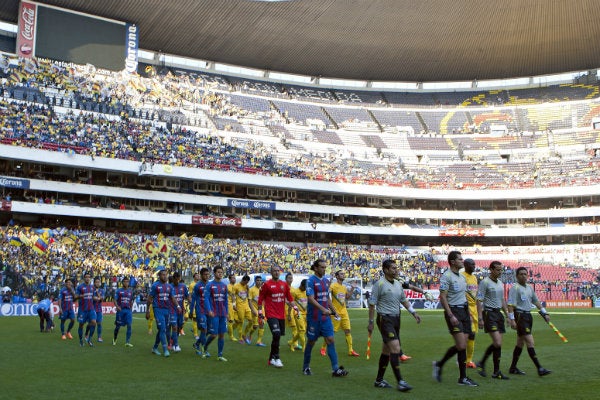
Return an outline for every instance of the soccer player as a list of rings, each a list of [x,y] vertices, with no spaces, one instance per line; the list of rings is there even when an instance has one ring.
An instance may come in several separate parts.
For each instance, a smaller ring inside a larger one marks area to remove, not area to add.
[[[280,358],[279,352],[280,340],[281,336],[285,335],[285,306],[286,302],[292,303],[292,306],[297,308],[290,293],[290,289],[286,282],[279,279],[281,272],[280,266],[271,266],[271,279],[267,280],[262,286],[260,290],[258,302],[258,309],[259,319],[266,319],[272,334],[272,339],[269,357],[268,364],[277,368],[282,368],[283,364]],[[264,316],[262,311],[263,303],[264,305]]]
[[[306,289],[307,279],[303,279],[298,289],[292,289],[292,296],[300,312],[299,316],[296,320],[296,325],[297,329],[295,334],[290,341],[288,341],[289,348],[294,348],[296,343],[298,343],[297,349],[304,349],[306,345],[306,322],[308,299],[306,293]]]
[[[231,273],[228,276],[229,283],[227,284],[228,296],[228,315],[230,319],[228,321],[228,335],[231,341],[237,341],[238,339],[234,337],[234,333],[238,328],[239,322],[237,319],[237,314],[236,310],[235,297],[233,292],[235,283],[236,283],[236,278],[235,274]]]
[[[498,261],[491,261],[489,269],[489,276],[482,280],[479,285],[477,294],[478,322],[480,328],[490,335],[492,343],[486,350],[480,362],[476,363],[479,374],[484,377],[487,376],[485,369],[485,362],[490,355],[493,355],[493,371],[492,378],[503,380],[510,379],[500,371],[500,362],[501,354],[502,336],[505,332],[505,320],[501,312],[501,309],[508,318],[508,310],[506,302],[504,298],[504,284],[499,278],[504,270],[502,263]],[[514,329],[516,325],[514,320],[509,319],[510,326]]]
[[[69,339],[73,339],[71,332],[74,325],[75,319],[75,315],[73,307],[73,303],[76,295],[73,286],[73,281],[69,278],[65,278],[65,286],[61,290],[59,294],[59,301],[61,328],[61,339],[64,340]],[[70,320],[66,333],[65,332],[65,321]]]
[[[96,322],[96,315],[94,301],[95,286],[91,284],[91,274],[88,272],[84,272],[84,282],[77,287],[76,291],[75,299],[79,301],[78,313],[77,318],[79,325],[78,331],[80,346],[84,347],[83,328],[87,322],[89,329],[89,333],[86,340],[89,346],[94,347],[91,339],[94,335]]]
[[[526,373],[516,367],[524,345],[527,345],[527,351],[537,370],[539,376],[545,376],[552,372],[546,369],[541,366],[536,354],[532,332],[533,319],[530,311],[534,304],[538,309],[540,314],[545,321],[549,323],[550,317],[538,299],[532,287],[527,284],[528,272],[525,267],[519,267],[516,271],[516,275],[517,283],[512,286],[509,290],[507,303],[509,314],[509,319],[514,319],[516,323],[517,337],[517,342],[513,352],[512,362],[509,371],[510,374],[523,375]]]
[[[466,349],[468,337],[471,332],[471,323],[466,296],[467,285],[465,277],[459,273],[460,269],[465,265],[461,253],[457,251],[451,251],[448,255],[448,261],[449,267],[440,278],[440,293],[439,297],[441,305],[444,309],[444,315],[447,327],[454,340],[454,345],[449,348],[441,360],[437,361],[433,361],[433,378],[441,383],[442,369],[445,363],[455,355],[457,355],[459,374],[458,384],[461,385],[475,387],[480,385],[466,376]]]
[[[188,312],[188,317],[192,322],[192,330],[195,340],[198,340],[199,336],[197,322],[196,324],[195,317],[194,308],[190,301]],[[200,278],[200,274],[201,273],[197,272],[193,274],[193,280],[188,286],[188,291],[191,297],[192,296],[195,285],[199,282]]]
[[[152,349],[152,353],[160,356],[161,354],[158,348],[159,343],[162,345],[164,357],[169,357],[170,353],[167,348],[167,339],[166,330],[169,323],[169,312],[170,304],[174,306],[178,312],[182,311],[175,298],[173,288],[168,282],[167,270],[159,270],[158,276],[159,280],[152,285],[147,301],[146,319],[150,319],[150,305],[152,305],[152,309],[156,323],[157,331],[154,345]]]
[[[228,285],[222,281],[224,272],[222,266],[216,266],[213,270],[214,278],[206,286],[204,292],[204,301],[207,318],[207,329],[209,336],[204,346],[204,351],[203,358],[211,357],[207,350],[212,341],[218,336],[218,360],[226,363],[227,359],[223,357],[224,341],[224,336],[227,331],[228,309]]]
[[[298,335],[297,323],[296,322],[298,313],[294,312],[294,309],[288,304],[286,304],[286,327],[290,328],[292,332],[292,338]],[[296,289],[292,287],[293,279],[293,274],[289,271],[285,276],[285,280],[288,285],[290,289],[290,292],[293,298]],[[292,341],[288,341],[288,345],[293,353],[296,349],[296,343]]]
[[[46,298],[38,303],[37,311],[40,321],[39,320],[40,328],[40,332],[51,332],[54,327],[52,319],[52,309],[51,311],[52,303],[52,298]],[[44,324],[46,325],[44,329]]]
[[[264,319],[259,319],[259,314],[258,301],[260,292],[260,288],[263,286],[263,281],[262,277],[257,275],[254,279],[254,285],[249,290],[249,296],[248,303],[251,310],[253,316],[252,323],[252,328],[248,334],[248,338],[251,342],[252,338],[252,335],[256,329],[257,331],[257,341],[256,346],[263,347],[267,346],[262,342],[264,331]]]
[[[102,323],[103,319],[102,306],[105,296],[105,292],[101,285],[101,279],[97,275],[94,279],[94,295],[93,297],[94,307],[96,314],[96,323],[97,341],[101,344],[103,342],[102,335]],[[89,335],[89,330],[90,328],[88,324],[85,335],[86,339],[91,341],[93,339],[92,335]]]
[[[473,273],[476,267],[475,262],[469,258],[463,261],[464,268],[460,273],[465,277],[467,285],[466,294],[471,322],[471,332],[468,337],[466,352],[466,368],[476,368],[473,358],[475,342],[475,336],[478,331],[478,317],[476,296],[478,287],[478,282],[477,278]]]
[[[311,353],[314,346],[319,337],[324,337],[327,344],[327,353],[330,359],[333,377],[343,377],[348,375],[348,371],[338,364],[338,359],[335,347],[333,326],[330,315],[338,316],[332,303],[329,293],[330,281],[324,277],[327,264],[323,259],[318,259],[312,264],[311,270],[315,273],[308,278],[306,286],[307,304],[307,341],[304,352],[303,371],[303,375],[312,375],[312,371],[310,367]]]
[[[207,333],[207,322],[204,301],[204,292],[206,284],[209,282],[210,273],[209,269],[203,267],[200,271],[200,279],[194,287],[191,296],[191,300],[190,309],[193,309],[195,314],[196,324],[198,332],[198,336],[193,346],[196,351],[196,354],[202,356],[204,347],[206,343]]]
[[[130,281],[130,277],[126,276],[122,280],[122,287],[116,291],[115,298],[116,315],[114,332],[113,337],[113,346],[116,345],[119,331],[121,326],[127,326],[125,347],[134,347],[130,342],[132,331],[132,308],[134,300],[132,289],[129,287]]]
[[[184,320],[184,315],[183,311],[185,306],[184,301],[191,301],[187,286],[181,281],[181,273],[176,271],[172,276],[172,284],[174,291],[174,296],[179,307],[173,315],[173,320],[171,326],[171,335],[173,350],[175,352],[180,352],[181,350],[178,339],[180,332],[183,328]]]
[[[353,342],[351,332],[350,320],[347,308],[347,298],[350,294],[350,289],[342,283],[347,275],[344,270],[337,270],[334,275],[336,281],[332,283],[330,289],[332,302],[340,319],[333,318],[332,322],[335,334],[341,328],[344,330],[349,356],[358,357],[359,355],[353,348]],[[326,355],[326,342],[324,342],[321,348],[321,355]]]
[[[375,388],[389,388],[393,386],[383,379],[389,362],[392,367],[397,384],[397,389],[402,392],[410,391],[413,387],[403,379],[400,368],[400,307],[401,303],[412,315],[419,324],[422,320],[407,299],[401,283],[396,278],[399,268],[394,260],[388,259],[382,262],[383,277],[375,283],[369,301],[369,320],[367,328],[370,335],[376,323],[382,337],[383,344],[379,362],[378,372],[374,384]],[[375,311],[377,311],[377,317],[375,318]]]
[[[233,288],[234,300],[236,308],[239,334],[239,343],[244,344],[251,344],[248,334],[252,328],[252,313],[248,301],[249,290],[248,285],[250,278],[248,275],[243,275],[241,282],[235,284]]]

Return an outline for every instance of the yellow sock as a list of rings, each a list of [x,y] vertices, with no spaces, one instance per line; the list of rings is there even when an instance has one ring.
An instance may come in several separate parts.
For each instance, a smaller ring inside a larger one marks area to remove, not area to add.
[[[192,321],[192,328],[194,336],[197,337],[199,336],[198,331],[198,329],[196,321]]]
[[[302,346],[303,350],[306,346],[306,337],[305,332],[300,332],[299,335],[298,339],[299,343]]]
[[[353,350],[353,341],[352,336],[351,334],[347,334],[346,336],[345,334],[345,338],[347,345],[348,349],[348,353],[351,353]]]
[[[262,341],[264,333],[264,328],[259,328],[258,331],[257,343],[262,343]]]
[[[468,363],[472,362],[472,357],[473,359],[475,341],[470,339],[469,339],[467,344],[466,353],[466,362]]]
[[[152,331],[152,320],[149,320],[147,321],[148,327],[149,332],[151,329]]]

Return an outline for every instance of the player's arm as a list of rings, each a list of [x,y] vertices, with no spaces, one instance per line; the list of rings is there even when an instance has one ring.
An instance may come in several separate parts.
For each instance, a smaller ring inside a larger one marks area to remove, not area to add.
[[[120,302],[120,293],[117,289],[117,292],[115,294],[115,300],[114,302],[117,313],[121,311]]]
[[[406,310],[411,313],[419,325],[420,321],[421,323],[421,318],[418,313],[414,309],[412,305],[408,300],[404,300],[402,303]]]
[[[536,299],[536,300],[534,303],[534,304],[538,309],[539,310],[538,312],[546,322],[549,322],[550,320],[550,316],[549,314],[543,306],[540,301]]]

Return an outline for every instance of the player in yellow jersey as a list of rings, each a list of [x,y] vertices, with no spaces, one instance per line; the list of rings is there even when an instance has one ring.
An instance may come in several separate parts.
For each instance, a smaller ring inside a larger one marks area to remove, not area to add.
[[[296,321],[297,319],[297,313],[287,303],[285,307],[286,323],[286,327],[290,328],[292,332],[292,337],[297,336],[298,333]],[[293,279],[293,275],[291,272],[286,274],[285,280],[288,285],[290,289],[290,293],[293,295],[295,290],[292,286]],[[292,352],[296,350],[296,344],[293,340],[291,344],[289,340],[288,343]]]
[[[257,341],[256,345],[260,347],[266,347],[262,340],[264,333],[264,320],[259,319],[259,314],[258,301],[260,290],[263,284],[263,279],[259,276],[255,276],[254,281],[254,285],[249,289],[248,298],[248,303],[250,307],[253,318],[252,321],[252,327],[247,336],[247,339],[251,340],[252,335],[258,328]]]
[[[306,284],[307,280],[303,279],[300,284],[299,288],[291,290],[292,296],[299,310],[299,314],[296,320],[296,332],[288,344],[292,350],[305,348],[306,342],[306,318],[308,299],[306,293]],[[291,313],[294,318],[296,313]]]
[[[253,323],[252,313],[248,302],[249,296],[249,291],[248,284],[251,278],[247,275],[244,275],[240,283],[236,283],[233,288],[233,292],[235,297],[235,302],[238,324],[238,330],[239,342],[242,344],[251,344],[248,334],[252,328],[252,321]]]
[[[476,297],[478,286],[477,276],[472,275],[476,268],[475,263],[471,258],[463,260],[464,268],[461,273],[466,279],[467,287],[466,294],[471,322],[471,332],[468,337],[466,353],[466,364],[467,368],[476,368],[476,364],[473,362],[473,358],[475,342],[475,336],[478,331],[478,317]]]
[[[349,288],[342,283],[346,277],[344,270],[337,270],[334,275],[336,282],[333,282],[330,287],[330,292],[333,306],[337,312],[337,318],[332,315],[331,317],[333,322],[334,332],[336,332],[341,328],[344,330],[346,342],[348,347],[348,355],[351,356],[358,357],[359,355],[353,348],[353,342],[351,332],[351,326],[347,306],[347,298],[350,294]],[[326,356],[326,343],[323,343],[321,350],[321,355]]]
[[[228,275],[229,280],[229,284],[227,285],[228,293],[228,318],[229,316],[228,325],[228,334],[231,341],[235,341],[239,340],[234,336],[234,331],[237,330],[238,326],[237,314],[234,297],[233,288],[236,282],[236,278],[235,274],[231,273]]]
[[[190,309],[188,303],[188,317],[192,322],[192,331],[196,340],[198,340],[199,336],[197,324],[195,320],[194,310]],[[188,286],[188,290],[190,294],[193,293],[194,288],[197,283],[200,279],[200,274],[201,273],[197,272],[193,274],[193,280]]]
[[[148,334],[151,335],[153,334],[152,328],[154,320],[154,315],[152,307],[152,304],[149,304],[148,307],[149,317],[147,318],[148,330]]]

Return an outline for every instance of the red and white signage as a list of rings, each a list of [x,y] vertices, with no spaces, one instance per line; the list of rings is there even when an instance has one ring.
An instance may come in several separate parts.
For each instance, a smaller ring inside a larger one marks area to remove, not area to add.
[[[35,44],[37,9],[37,4],[25,1],[21,1],[19,9],[17,43],[17,56],[24,58],[31,58],[34,56]]]
[[[192,216],[192,224],[197,225],[225,226],[241,226],[241,219],[239,218],[217,217],[207,216]]]

